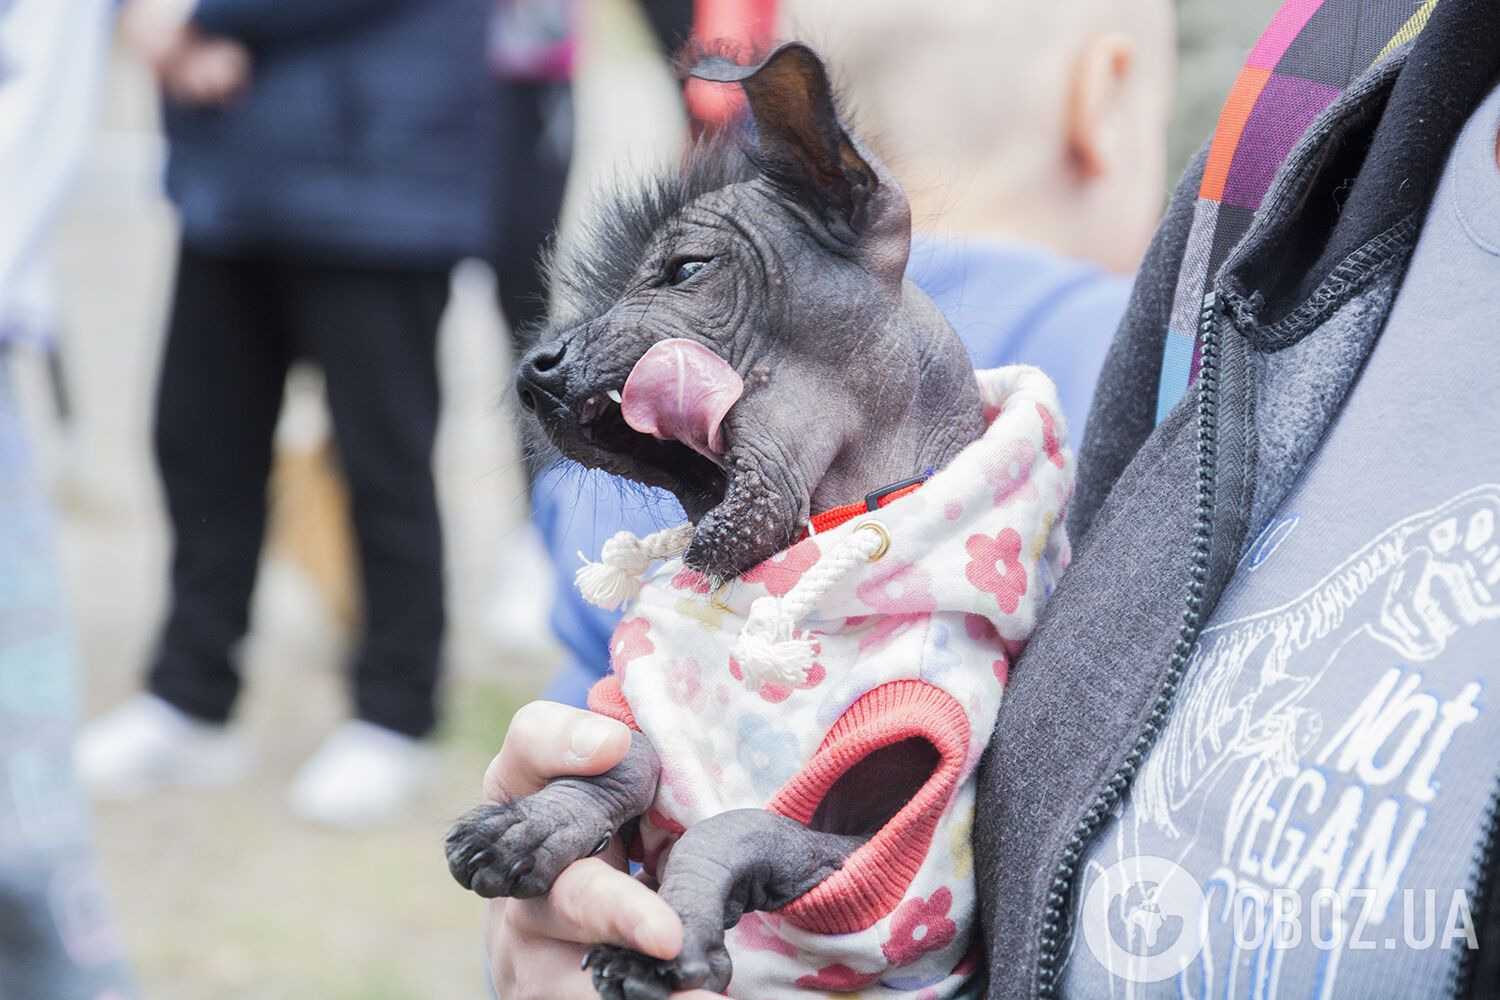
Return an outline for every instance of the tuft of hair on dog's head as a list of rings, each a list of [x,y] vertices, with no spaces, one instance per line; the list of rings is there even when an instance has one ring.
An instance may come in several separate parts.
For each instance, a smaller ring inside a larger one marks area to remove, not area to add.
[[[753,139],[747,126],[737,122],[691,144],[677,169],[646,177],[617,178],[593,199],[582,220],[575,248],[560,253],[555,246],[548,249],[544,265],[557,322],[564,327],[602,316],[623,295],[654,234],[670,219],[695,200],[714,191],[752,179],[757,171]]]

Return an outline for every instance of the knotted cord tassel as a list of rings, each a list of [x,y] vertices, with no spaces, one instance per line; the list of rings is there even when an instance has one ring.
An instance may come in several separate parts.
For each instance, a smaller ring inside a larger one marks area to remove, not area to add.
[[[756,691],[766,684],[795,687],[805,683],[816,657],[816,643],[809,637],[795,635],[797,623],[821,601],[828,591],[855,567],[882,552],[887,543],[884,536],[861,526],[828,555],[811,569],[783,597],[763,596],[752,603],[746,622],[730,651],[740,667],[743,682],[748,689]]]
[[[783,599],[765,595],[752,603],[746,622],[734,644],[732,654],[741,668],[742,681],[749,690],[756,691],[766,684],[794,687],[804,683],[813,664],[816,652],[814,643],[810,638],[793,636],[796,618]]]
[[[645,572],[656,562],[674,557],[684,551],[692,539],[694,528],[690,523],[649,534],[642,539],[628,531],[618,532],[604,544],[599,562],[590,562],[580,551],[579,556],[584,564],[575,573],[574,582],[582,597],[591,604],[609,611],[617,610],[639,597]]]

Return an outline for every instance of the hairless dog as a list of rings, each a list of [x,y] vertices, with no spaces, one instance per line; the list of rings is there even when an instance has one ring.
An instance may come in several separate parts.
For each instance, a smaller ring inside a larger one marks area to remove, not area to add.
[[[578,578],[595,601],[634,609],[613,643],[615,673],[590,702],[637,729],[627,758],[599,777],[556,779],[536,794],[473,811],[449,835],[446,854],[456,880],[483,896],[527,898],[545,894],[563,869],[624,833],[685,925],[683,951],[669,962],[602,945],[586,958],[604,998],[665,998],[670,990],[703,987],[761,997],[882,985],[887,996],[939,981],[941,996],[961,988],[973,915],[963,810],[972,808],[971,772],[997,709],[1004,670],[1068,555],[1059,522],[1072,474],[1051,384],[1030,368],[977,379],[959,340],[930,300],[903,277],[911,239],[908,202],[892,176],[841,123],[824,66],[808,47],[789,43],[752,67],[705,55],[689,71],[699,79],[743,85],[755,127],[699,145],[675,175],[617,200],[593,217],[586,251],[553,266],[557,315],[518,367],[518,397],[564,457],[673,492],[692,524],[643,539],[619,536]],[[766,938],[754,953],[726,944],[726,931],[757,910]],[[663,558],[667,569],[643,583],[636,577]],[[939,871],[925,857],[950,852]],[[818,940],[844,942],[824,956]]]

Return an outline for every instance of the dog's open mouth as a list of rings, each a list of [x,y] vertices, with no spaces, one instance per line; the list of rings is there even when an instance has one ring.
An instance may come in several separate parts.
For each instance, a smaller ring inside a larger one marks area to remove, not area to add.
[[[633,467],[625,473],[651,485],[662,485],[676,493],[691,517],[697,517],[723,500],[727,488],[723,467],[726,448],[723,421],[745,391],[743,380],[729,363],[704,344],[681,337],[656,342],[637,360],[621,388],[596,392],[575,405],[579,435],[592,445]]]
[[[619,391],[611,390],[588,397],[578,404],[578,433],[584,441],[635,468],[626,473],[643,482],[667,488],[677,495],[690,515],[696,516],[722,501],[727,487],[724,472],[716,462],[675,439],[666,440],[635,430],[627,423],[622,410]]]

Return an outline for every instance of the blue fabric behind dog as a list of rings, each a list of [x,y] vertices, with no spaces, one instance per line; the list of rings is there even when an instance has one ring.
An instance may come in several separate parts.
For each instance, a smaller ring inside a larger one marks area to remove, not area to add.
[[[1024,362],[1041,367],[1054,379],[1069,422],[1069,440],[1076,452],[1104,357],[1128,302],[1133,279],[1032,246],[1011,242],[922,238],[915,239],[907,274],[940,307],[969,350],[977,369]],[[582,706],[589,686],[608,671],[608,642],[620,615],[586,605],[571,584],[579,551],[594,559],[606,539],[621,529],[643,534],[683,520],[681,509],[670,495],[624,483],[608,475],[569,463],[543,472],[533,492],[533,516],[560,573],[552,618],[553,630],[566,649],[568,657],[548,685],[544,698]]]

